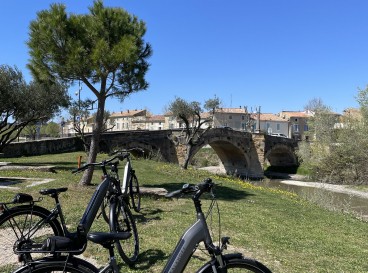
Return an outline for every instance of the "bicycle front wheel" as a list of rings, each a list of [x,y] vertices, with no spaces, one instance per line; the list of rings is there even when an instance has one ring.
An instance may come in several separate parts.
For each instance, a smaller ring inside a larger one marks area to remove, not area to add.
[[[129,192],[131,197],[132,205],[133,209],[137,212],[139,212],[141,207],[141,197],[138,180],[134,172],[131,176],[129,186]]]
[[[43,242],[47,237],[55,235],[58,236],[63,236],[63,231],[59,222],[57,219],[47,220],[47,219],[51,212],[44,208],[38,206],[24,205],[14,207],[0,215],[0,251],[1,255],[0,272],[10,272],[14,270],[18,261],[18,256],[17,251],[21,251],[30,250],[41,246]],[[24,254],[22,258],[31,259],[31,254]],[[40,257],[41,254],[32,254],[32,258]]]
[[[14,273],[49,273],[53,272],[58,273],[56,272],[65,273],[99,273],[98,269],[93,266],[85,261],[75,257],[69,258],[71,257],[66,257],[50,257],[32,262],[16,270]]]
[[[139,242],[138,233],[135,221],[131,212],[128,206],[125,202],[121,196],[117,198],[113,198],[110,207],[110,228],[112,232],[129,232],[133,235],[126,240],[116,241],[116,247],[121,257],[126,263],[130,265],[134,264],[137,260],[139,251]]]
[[[226,272],[229,273],[240,273],[240,272],[244,273],[248,272],[259,273],[272,273],[266,266],[259,262],[255,260],[246,258],[236,258],[234,259],[226,260]],[[219,269],[218,265],[211,265],[211,263],[208,263],[197,272],[200,273],[207,273],[222,272]],[[212,268],[215,267],[216,271]]]

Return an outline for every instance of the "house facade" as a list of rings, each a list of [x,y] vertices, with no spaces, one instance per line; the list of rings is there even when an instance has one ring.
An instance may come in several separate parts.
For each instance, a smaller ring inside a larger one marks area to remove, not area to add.
[[[309,130],[308,123],[308,119],[313,116],[313,113],[309,111],[283,111],[279,113],[280,117],[288,121],[288,136],[296,140],[307,140],[305,134]]]
[[[215,128],[222,127],[229,127],[235,130],[246,131],[250,131],[252,127],[253,121],[251,118],[251,116],[248,112],[246,108],[238,107],[240,108],[220,108],[216,109],[214,113],[213,122],[212,126]]]
[[[126,110],[128,111],[114,112],[112,113],[109,118],[107,122],[107,127],[109,131],[116,131],[133,130],[146,129],[140,127],[145,124],[138,121],[145,121],[147,118],[147,111],[145,110]]]
[[[166,129],[165,118],[165,116],[163,115],[154,115],[150,116],[146,116],[146,118],[145,119],[139,118],[141,119],[134,119],[133,118],[132,123],[136,129],[134,130],[161,130]]]
[[[281,134],[290,137],[289,132],[289,121],[277,115],[270,113],[261,113],[259,114],[254,114],[253,113],[252,118],[254,121],[252,127],[252,132],[257,132],[271,135],[274,134]]]

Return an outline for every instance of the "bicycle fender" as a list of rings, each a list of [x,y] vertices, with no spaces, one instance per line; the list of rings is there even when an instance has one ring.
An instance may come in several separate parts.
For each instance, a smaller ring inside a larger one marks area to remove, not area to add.
[[[36,266],[38,264],[58,264],[65,265],[66,263],[70,265],[70,266],[77,265],[81,265],[91,270],[91,272],[99,272],[99,270],[92,264],[86,261],[81,259],[74,256],[70,257],[71,256],[49,256],[41,259],[35,260],[32,261],[19,268],[15,271],[12,273],[15,273],[32,272],[32,268]]]
[[[244,256],[240,253],[230,253],[232,254],[228,254],[222,255],[224,261],[226,264],[229,260],[234,259],[242,259],[243,257]],[[197,273],[201,273],[205,272],[210,268],[217,263],[216,259],[212,258],[212,259],[201,267],[197,272]]]

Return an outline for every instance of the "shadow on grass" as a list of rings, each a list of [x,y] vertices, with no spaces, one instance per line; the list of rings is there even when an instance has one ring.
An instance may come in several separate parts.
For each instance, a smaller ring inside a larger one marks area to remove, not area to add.
[[[15,185],[23,183],[27,181],[27,179],[21,178],[0,178],[0,186],[6,186]]]
[[[168,260],[169,256],[164,254],[164,252],[158,249],[150,249],[148,250],[143,252],[139,254],[137,263],[130,267],[139,270],[148,270],[155,264],[159,261],[163,261]]]
[[[213,190],[217,200],[226,200],[228,201],[244,199],[248,197],[248,196],[252,196],[254,195],[249,193],[244,190],[236,190],[232,188],[226,186],[222,184],[216,184],[214,190]],[[185,183],[165,183],[161,184],[149,185],[145,185],[143,186],[148,188],[150,187],[154,188],[159,187],[166,189],[169,192],[175,191],[181,189],[182,187]],[[186,198],[191,197],[190,193],[187,195],[182,197]],[[203,195],[203,199],[204,199],[209,195],[205,195],[207,194]]]
[[[163,212],[164,211],[160,209],[156,209],[144,208],[145,209],[141,210],[139,214],[134,214],[134,218],[136,219],[138,223],[145,224],[147,224],[153,221],[158,221],[162,219],[156,214],[159,214]]]

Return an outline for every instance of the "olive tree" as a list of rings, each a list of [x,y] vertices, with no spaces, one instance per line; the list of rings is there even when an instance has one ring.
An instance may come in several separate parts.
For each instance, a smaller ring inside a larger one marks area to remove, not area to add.
[[[200,103],[195,101],[190,102],[178,97],[168,105],[168,110],[178,121],[183,123],[184,138],[180,140],[180,144],[185,145],[186,149],[185,158],[182,167],[185,169],[187,169],[192,153],[193,146],[199,141],[201,137],[207,130],[211,128],[213,117],[215,111],[219,106],[220,102],[218,98],[210,99],[205,102],[205,109],[210,111],[208,116],[203,114],[202,108]],[[205,123],[208,123],[208,126],[204,129],[202,128]]]
[[[146,43],[143,38],[146,31],[145,23],[121,8],[105,8],[102,1],[95,1],[88,14],[67,14],[65,5],[59,4],[52,4],[49,10],[44,10],[39,12],[36,19],[30,23],[30,37],[27,43],[30,49],[31,58],[28,66],[36,78],[43,81],[60,81],[70,83],[80,81],[91,90],[97,101],[97,109],[95,123],[91,141],[88,162],[95,162],[98,150],[100,135],[103,130],[103,124],[105,109],[105,103],[108,98],[118,98],[122,100],[131,93],[147,89],[148,85],[145,79],[145,75],[149,67],[147,60],[152,52],[150,44]],[[89,169],[84,174],[79,184],[84,185],[90,184],[92,177],[93,169]]]
[[[51,84],[41,83],[34,81],[26,83],[21,72],[16,68],[11,67],[7,65],[1,65],[0,68],[0,152],[4,147],[17,138],[25,127],[46,121],[53,117],[59,111],[61,107],[68,107],[69,99],[65,87],[57,83]]]

